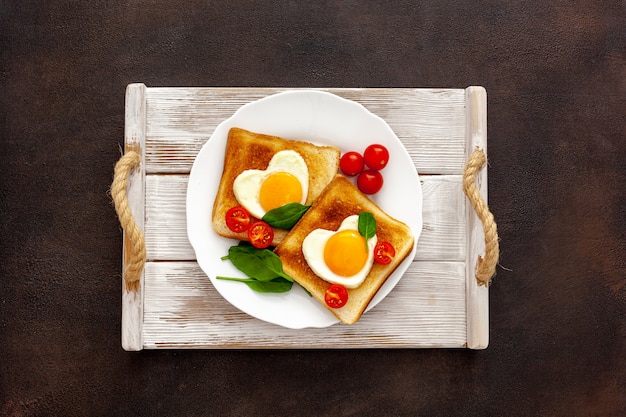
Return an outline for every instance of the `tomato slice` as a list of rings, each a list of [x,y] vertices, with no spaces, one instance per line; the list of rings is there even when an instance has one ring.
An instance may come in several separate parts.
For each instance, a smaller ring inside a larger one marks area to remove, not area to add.
[[[251,222],[251,216],[245,208],[240,206],[236,206],[228,210],[225,217],[226,224],[229,229],[234,232],[239,233],[247,231],[249,229]]]
[[[347,303],[348,299],[348,293],[345,287],[341,285],[337,284],[332,284],[327,290],[325,294],[325,301],[328,306],[332,308],[341,308]]]
[[[374,251],[374,255],[375,261],[381,264],[385,265],[390,263],[395,255],[395,250],[393,246],[388,242],[378,242],[376,246]]]
[[[272,227],[263,221],[258,221],[253,223],[248,230],[248,237],[250,242],[253,246],[257,248],[262,249],[266,248],[270,246],[272,242],[274,237],[274,233]]]

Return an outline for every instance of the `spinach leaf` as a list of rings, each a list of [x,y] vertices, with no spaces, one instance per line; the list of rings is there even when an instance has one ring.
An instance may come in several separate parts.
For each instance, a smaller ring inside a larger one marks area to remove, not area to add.
[[[359,233],[367,239],[371,238],[375,235],[376,231],[376,222],[374,217],[372,213],[368,212],[360,212],[358,219],[358,229]]]
[[[269,224],[270,226],[281,229],[290,230],[306,212],[310,207],[310,205],[303,205],[299,203],[289,203],[285,205],[269,211],[263,216],[262,220]]]
[[[277,278],[273,280],[267,281],[260,281],[253,278],[237,278],[221,276],[217,276],[216,279],[233,281],[242,282],[249,286],[253,290],[257,292],[266,293],[282,293],[290,291],[293,285],[292,281],[285,280],[284,278]]]
[[[278,256],[270,250],[266,249],[258,249],[246,244],[241,244],[229,248],[228,258],[236,268],[245,273],[248,277],[253,278],[259,281],[270,281],[276,278],[281,277],[288,281],[293,281],[293,279],[283,272],[282,262]]]

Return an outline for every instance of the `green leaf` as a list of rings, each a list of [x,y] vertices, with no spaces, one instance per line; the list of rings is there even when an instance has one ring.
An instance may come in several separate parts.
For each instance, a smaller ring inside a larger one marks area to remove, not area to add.
[[[248,242],[241,241],[238,246],[231,246],[227,255],[221,258],[223,260],[230,260],[233,265],[248,276],[247,278],[237,278],[220,276],[216,277],[218,279],[235,281],[244,283],[249,286],[252,290],[263,293],[281,293],[290,291],[293,285],[293,279],[284,273],[281,260],[275,253],[268,249],[258,249],[254,247]]]
[[[247,285],[253,290],[257,292],[266,293],[282,293],[290,291],[293,285],[292,281],[285,280],[284,278],[277,278],[273,280],[269,281],[260,281],[253,278],[237,278],[231,277],[217,276],[216,279],[234,281],[245,283]]]
[[[371,212],[360,212],[358,219],[358,230],[361,235],[365,237],[366,251],[369,251],[368,244],[368,240],[374,236],[376,232],[376,222],[374,217]]]
[[[270,270],[277,274],[277,277],[280,277],[288,281],[293,281],[293,279],[284,272],[281,259],[274,252],[270,250],[265,249],[258,252],[259,258],[264,262],[266,267]]]
[[[238,245],[229,248],[228,258],[236,268],[245,273],[248,277],[253,278],[259,281],[270,281],[276,278],[281,277],[288,281],[293,281],[293,279],[283,272],[282,262],[278,256],[270,250],[266,249],[258,249],[248,245]]]
[[[371,238],[375,235],[376,231],[376,222],[374,217],[372,213],[368,212],[360,212],[358,219],[358,229],[359,233],[367,239]]]
[[[299,203],[289,203],[278,208],[269,211],[263,216],[262,220],[269,224],[270,226],[281,229],[290,230],[306,212],[310,207],[310,205],[303,205]]]

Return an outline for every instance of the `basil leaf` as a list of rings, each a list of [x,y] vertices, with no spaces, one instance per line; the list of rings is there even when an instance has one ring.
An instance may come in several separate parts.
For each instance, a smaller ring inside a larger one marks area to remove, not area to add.
[[[276,228],[288,230],[292,228],[310,207],[310,205],[303,205],[299,203],[289,203],[287,204],[267,212],[261,219],[271,226]]]
[[[282,262],[276,254],[267,249],[258,249],[248,245],[230,246],[229,251],[228,258],[235,267],[250,277],[260,281],[270,281],[278,277],[281,277],[289,281],[293,281],[293,279],[283,272]]]
[[[231,277],[217,276],[216,279],[233,281],[242,282],[249,286],[253,290],[257,292],[266,293],[282,293],[290,291],[294,283],[283,278],[277,278],[273,280],[269,281],[260,281],[253,278],[235,278]]]
[[[358,219],[358,229],[359,233],[367,239],[371,238],[375,235],[376,231],[376,222],[374,217],[372,213],[368,212],[360,212]]]

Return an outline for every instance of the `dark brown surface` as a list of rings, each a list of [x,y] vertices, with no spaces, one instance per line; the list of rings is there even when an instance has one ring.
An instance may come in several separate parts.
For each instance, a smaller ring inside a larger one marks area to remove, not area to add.
[[[0,183],[1,244],[0,263],[0,416],[88,415],[119,416],[151,415],[490,416],[626,416],[626,3],[615,0],[499,1],[429,0],[425,1],[335,2],[170,1],[85,1],[0,1],[2,179]],[[124,352],[120,346],[120,290],[121,234],[108,192],[123,135],[125,86],[133,81],[156,86],[412,87],[449,87],[484,86],[488,91],[489,195],[501,237],[501,266],[490,293],[491,344],[487,350],[190,351]]]

